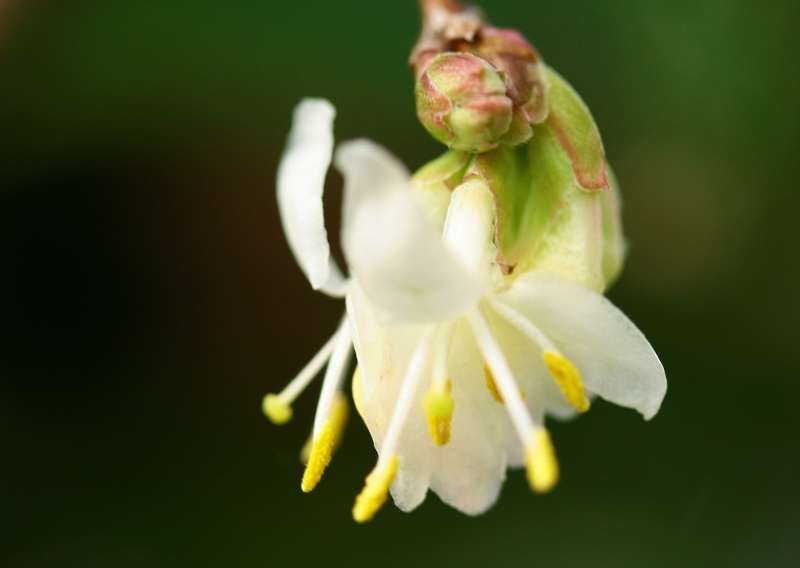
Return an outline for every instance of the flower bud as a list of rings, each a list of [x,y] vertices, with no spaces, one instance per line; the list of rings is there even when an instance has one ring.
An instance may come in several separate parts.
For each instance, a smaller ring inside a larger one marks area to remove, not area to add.
[[[547,84],[544,75],[544,66],[540,56],[534,47],[517,30],[496,28],[486,25],[482,30],[480,42],[475,45],[476,53],[493,64],[505,79],[507,87],[507,94],[514,104],[515,120],[520,123],[520,128],[526,135],[518,141],[505,141],[512,144],[521,143],[529,139],[531,126],[544,121],[548,114]]]
[[[482,152],[495,149],[500,143],[513,146],[527,142],[533,134],[533,126],[544,121],[548,115],[547,84],[544,75],[544,66],[536,49],[516,30],[491,27],[480,13],[450,0],[432,0],[423,4],[423,30],[410,58],[410,65],[417,78],[417,113],[424,126],[438,140],[455,149],[472,152]]]
[[[504,135],[508,132],[512,119],[512,102],[506,94],[506,85],[496,69],[486,61],[470,53],[441,53],[432,59],[417,81],[416,94],[417,112],[419,119],[432,136],[451,148],[468,152],[483,152],[496,148]]]

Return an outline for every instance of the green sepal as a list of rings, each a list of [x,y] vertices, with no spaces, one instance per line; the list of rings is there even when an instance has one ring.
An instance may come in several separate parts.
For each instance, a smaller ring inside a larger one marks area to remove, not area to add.
[[[560,144],[570,159],[578,184],[585,190],[603,190],[609,187],[604,149],[597,126],[589,110],[581,98],[561,76],[549,67],[545,67],[545,72],[550,88],[548,92],[549,113],[546,122],[555,134]]]
[[[423,166],[413,175],[412,179],[413,183],[421,187],[439,184],[444,184],[452,190],[463,181],[463,175],[467,168],[474,154],[455,150],[450,150]]]
[[[494,151],[476,156],[466,173],[466,178],[476,174],[486,181],[495,198],[497,225],[498,262],[510,276],[534,269],[552,270],[571,280],[592,289],[603,290],[605,283],[602,265],[603,245],[603,217],[600,197],[602,193],[585,191],[579,185],[573,172],[572,161],[546,121],[534,127],[534,136],[528,144],[515,147],[503,146]]]

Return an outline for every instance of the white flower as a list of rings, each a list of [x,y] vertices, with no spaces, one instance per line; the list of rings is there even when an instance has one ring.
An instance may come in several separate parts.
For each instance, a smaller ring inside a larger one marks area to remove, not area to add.
[[[594,396],[637,410],[648,420],[657,412],[667,387],[663,367],[642,333],[602,295],[547,269],[505,275],[497,262],[495,200],[484,178],[472,175],[450,193],[421,195],[404,166],[384,149],[366,139],[345,143],[337,148],[334,162],[345,178],[342,245],[352,275],[346,279],[331,258],[323,220],[322,192],[333,149],[332,126],[334,110],[326,101],[308,99],[298,106],[287,148],[278,172],[278,199],[285,232],[294,255],[315,289],[346,300],[347,318],[321,351],[282,393],[265,397],[265,412],[276,423],[291,418],[291,402],[328,361],[312,435],[313,445],[302,486],[306,492],[316,485],[337,443],[343,421],[342,391],[351,343],[359,362],[353,382],[353,397],[378,451],[378,462],[352,512],[357,521],[369,520],[385,500],[389,486],[396,505],[407,512],[421,503],[430,488],[445,502],[470,515],[484,512],[496,499],[507,468],[525,466],[532,489],[546,492],[557,482],[558,469],[544,416],[565,418],[586,410]]]

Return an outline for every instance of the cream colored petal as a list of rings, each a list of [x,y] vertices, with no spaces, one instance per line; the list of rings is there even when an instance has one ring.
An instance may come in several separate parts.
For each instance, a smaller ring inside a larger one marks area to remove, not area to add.
[[[293,123],[285,151],[279,165],[277,177],[277,196],[280,216],[287,240],[296,260],[314,288],[332,296],[343,296],[345,287],[345,279],[331,257],[324,221],[322,197],[326,172],[330,164],[334,141],[332,129],[335,109],[329,102],[321,99],[304,99],[295,109]]]
[[[426,211],[436,227],[441,230],[444,225],[445,218],[453,189],[463,181],[464,172],[473,158],[473,154],[450,150],[419,169],[413,176],[411,182]]]
[[[656,414],[666,392],[666,379],[663,367],[648,341],[633,323],[603,296],[573,283],[554,273],[543,271],[531,271],[520,276],[506,292],[500,294],[498,298],[533,322],[578,368],[588,391],[617,404],[636,409],[648,420]]]
[[[343,248],[352,274],[376,308],[382,323],[416,323],[442,321],[457,316],[480,297],[482,290],[480,282],[468,272],[443,244],[439,235],[410,188],[408,173],[399,161],[383,148],[367,140],[359,140],[340,145],[335,156],[335,164],[345,177],[345,197],[343,227]]]
[[[350,320],[354,346],[361,373],[362,399],[362,417],[370,433],[377,452],[380,452],[401,387],[401,383],[413,353],[422,336],[422,327],[417,325],[400,325],[388,327],[380,324],[377,313],[358,284],[355,280],[348,293],[347,309]],[[392,494],[397,507],[409,512],[423,501],[427,492],[429,475],[425,461],[410,459],[405,449],[408,432],[404,430],[401,442],[402,453],[399,457],[399,467],[392,488]]]
[[[445,222],[442,238],[445,245],[469,271],[488,283],[489,276],[496,251],[493,241],[495,231],[494,227],[495,203],[486,181],[479,177],[474,176],[459,186],[453,191]]]
[[[448,377],[452,382],[452,394],[455,405],[451,427],[451,441],[444,447],[434,449],[430,483],[431,489],[446,503],[467,514],[475,515],[484,512],[493,505],[496,500],[506,476],[506,469],[521,445],[508,416],[506,406],[495,401],[486,385],[483,360],[472,333],[463,319],[456,327],[447,362]]]
[[[436,492],[444,502],[468,514],[478,514],[489,508],[496,499],[504,478],[510,448],[520,446],[503,406],[495,401],[486,387],[482,361],[469,329],[462,323],[444,325],[440,335],[447,336],[446,329],[448,325],[454,326],[450,346],[438,344],[434,349],[449,349],[446,363],[447,377],[452,383],[452,394],[455,404],[451,426],[451,439],[445,446],[438,446],[432,441],[422,407],[422,400],[434,378],[434,364],[429,365],[397,447],[399,467],[391,492],[397,506],[405,511],[411,511],[423,501],[429,488]],[[406,325],[386,327],[381,325],[365,297],[355,285],[348,296],[348,312],[355,330],[355,347],[362,373],[364,419],[379,452],[382,445],[388,423],[400,392],[402,378],[411,356],[421,336],[421,327]]]

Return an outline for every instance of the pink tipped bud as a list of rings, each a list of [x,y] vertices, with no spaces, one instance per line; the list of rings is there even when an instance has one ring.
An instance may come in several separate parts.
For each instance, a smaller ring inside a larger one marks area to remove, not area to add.
[[[470,152],[482,152],[496,148],[501,139],[509,130],[512,121],[513,103],[506,93],[506,84],[495,68],[484,59],[467,53],[455,53],[449,52],[440,54],[430,60],[417,81],[416,94],[417,113],[421,122],[434,138],[454,149]]]
[[[533,126],[545,121],[549,111],[544,66],[536,49],[516,30],[491,27],[477,10],[464,7],[454,0],[422,0],[423,30],[410,58],[410,65],[417,78],[417,98],[418,116],[432,135],[452,148],[475,152],[481,152],[493,149],[501,143],[513,146],[527,142],[533,134]],[[442,61],[441,57],[454,58],[451,63]],[[460,79],[451,76],[459,73],[466,75]],[[509,100],[511,119],[507,122]],[[461,94],[462,90],[469,94],[469,99]]]

